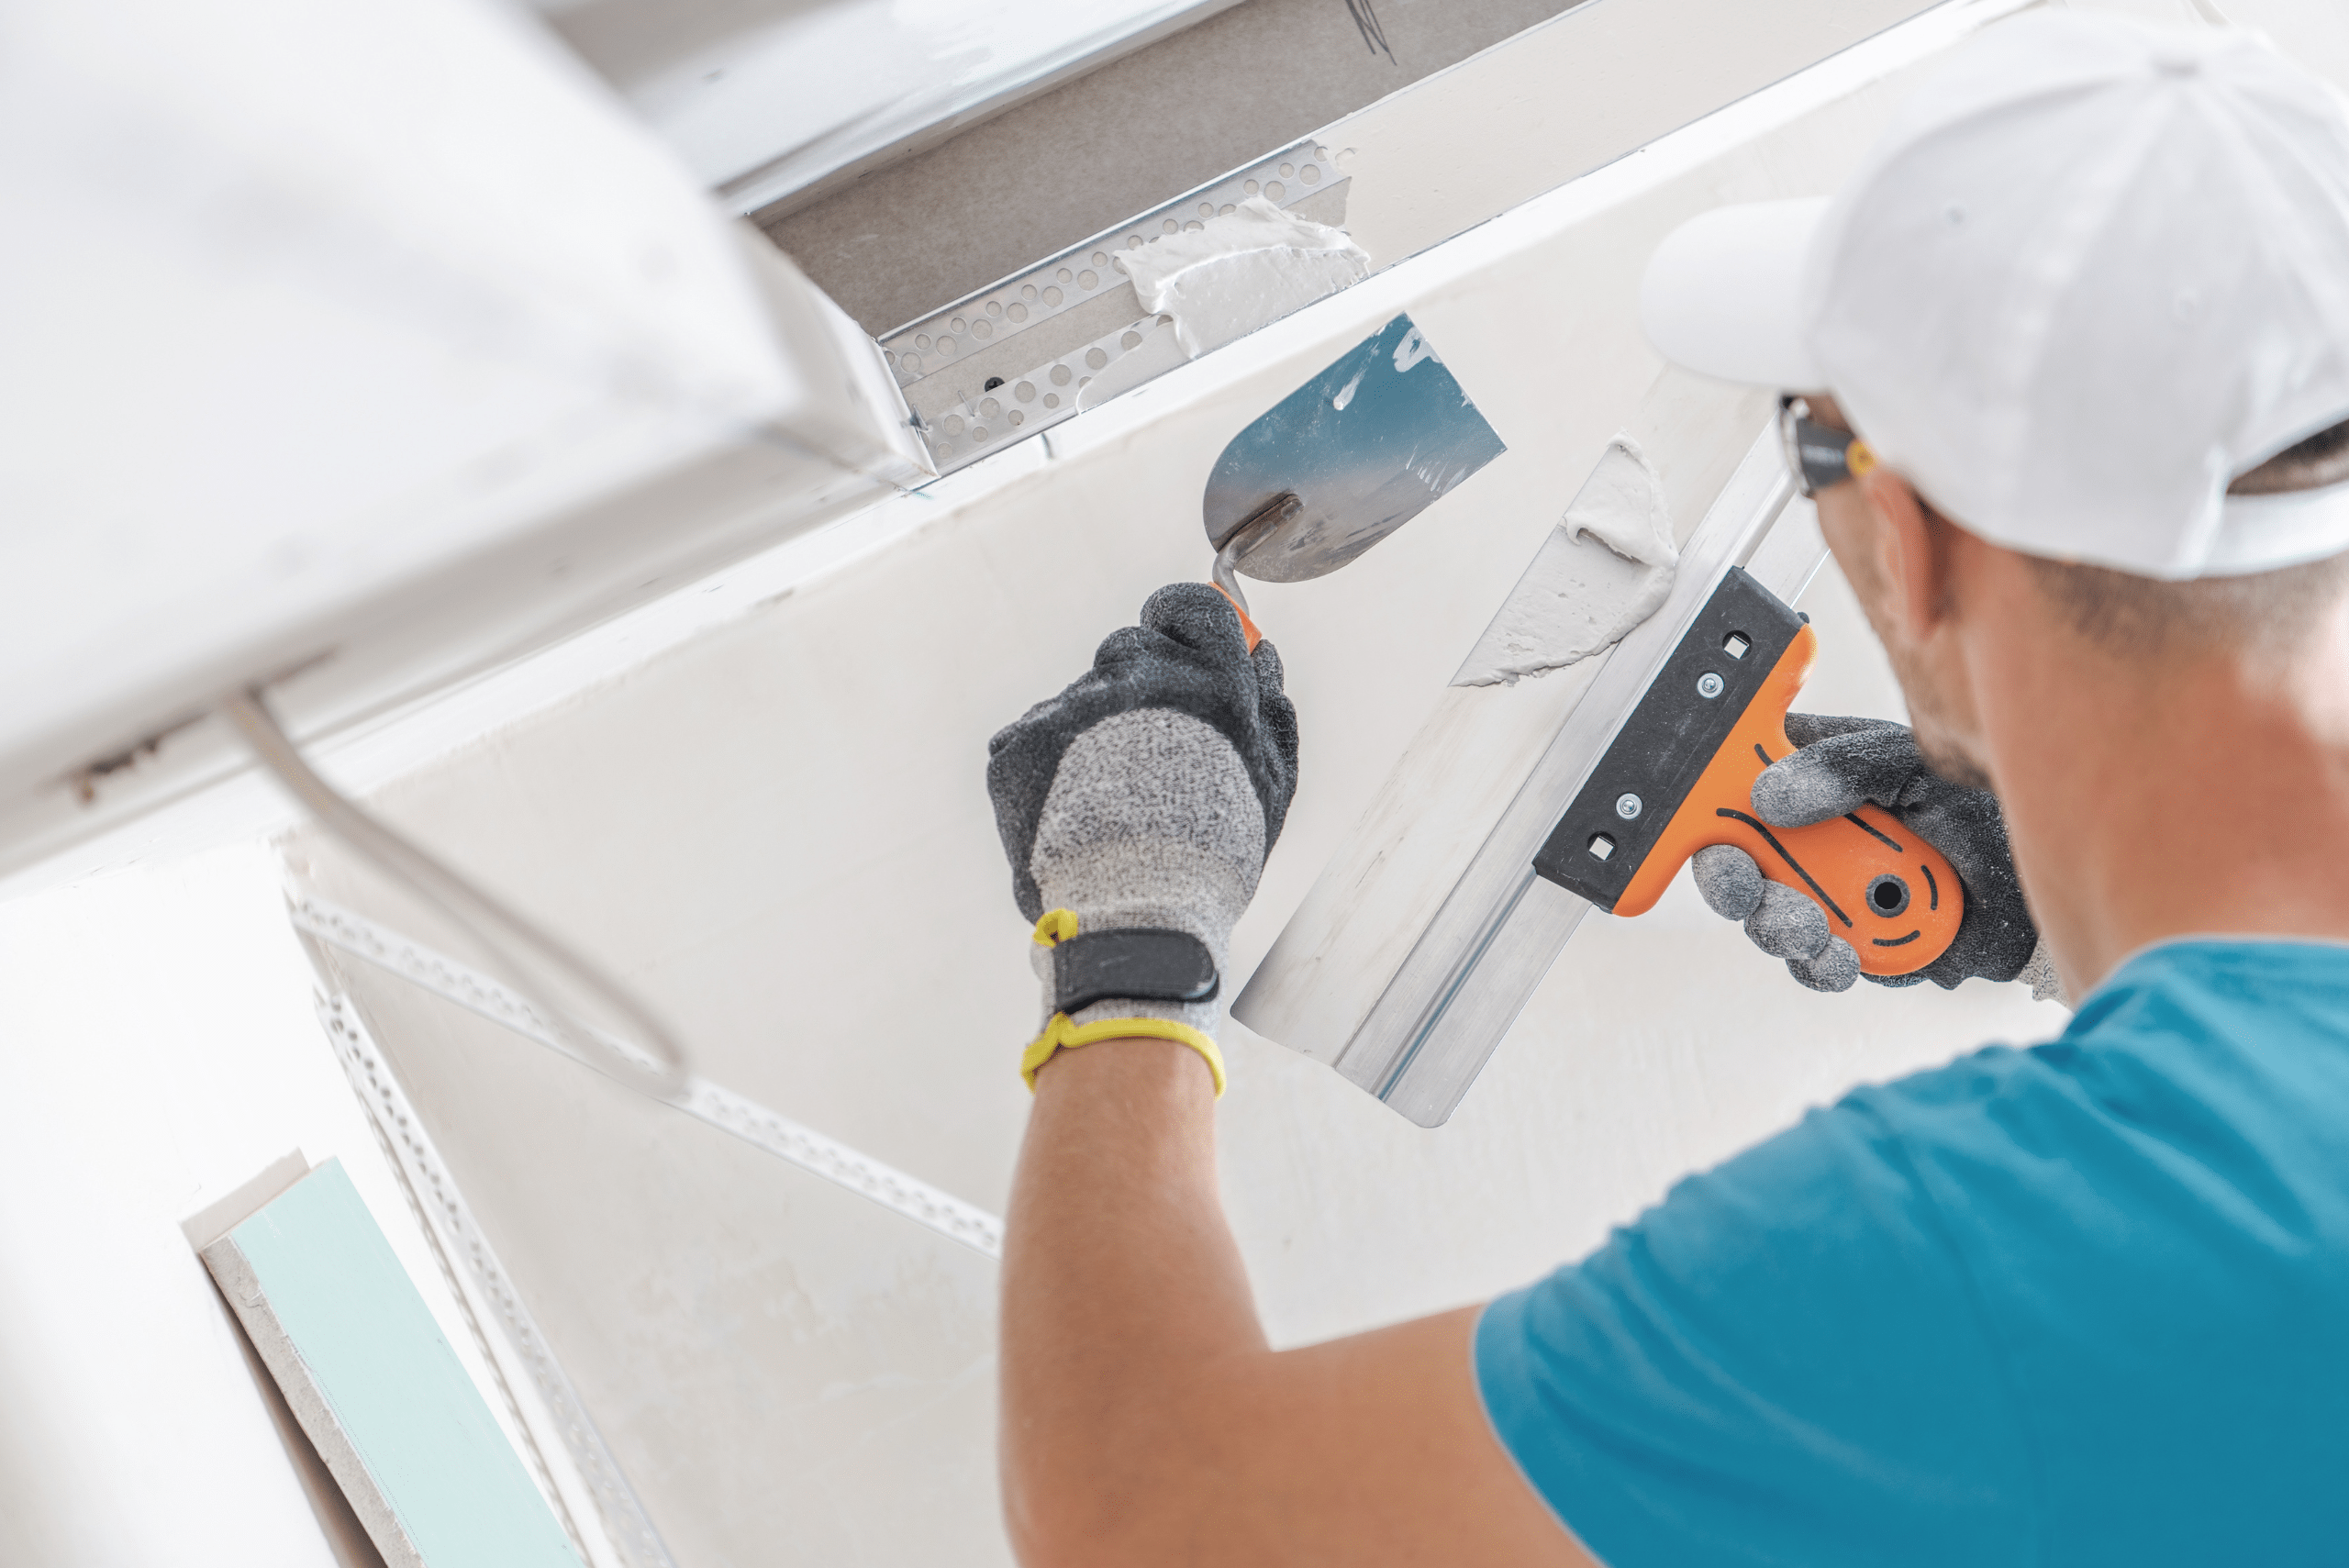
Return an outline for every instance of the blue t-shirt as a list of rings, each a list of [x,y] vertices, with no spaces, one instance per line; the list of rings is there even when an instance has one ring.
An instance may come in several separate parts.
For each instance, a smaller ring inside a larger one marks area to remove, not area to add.
[[[1708,1173],[1688,1179],[1587,1259],[1489,1306],[1475,1333],[1476,1378],[1496,1431],[1538,1492],[1609,1568],[1691,1564],[2289,1564],[2349,1561],[2349,948],[2309,942],[2190,940],[2142,952],[2091,995],[2058,1040],[2025,1051],[1989,1048],[1941,1069],[1858,1092]]]

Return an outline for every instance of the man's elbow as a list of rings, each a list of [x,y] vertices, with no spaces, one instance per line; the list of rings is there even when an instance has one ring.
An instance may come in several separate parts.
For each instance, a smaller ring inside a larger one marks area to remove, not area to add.
[[[1024,1568],[1078,1568],[1082,1564],[1119,1560],[1111,1556],[1112,1543],[1105,1540],[1092,1520],[1085,1517],[1084,1511],[1062,1502],[1041,1501],[1024,1507],[1015,1506],[1007,1497],[1006,1526],[1016,1560]]]
[[[1006,1523],[1015,1556],[1023,1568],[1097,1568],[1112,1562],[1122,1568],[1150,1568],[1167,1541],[1155,1518],[1156,1507],[1130,1506],[1076,1481],[1042,1489],[1045,1495],[1015,1499],[1007,1487]]]
[[[1014,1552],[1022,1568],[1156,1568],[1157,1564],[1194,1563],[1213,1559],[1211,1528],[1217,1515],[1210,1480],[1192,1467],[1160,1453],[1136,1462],[1108,1465],[1098,1459],[1052,1467],[1052,1473],[1023,1476],[1008,1469],[1004,1480],[1005,1521]]]

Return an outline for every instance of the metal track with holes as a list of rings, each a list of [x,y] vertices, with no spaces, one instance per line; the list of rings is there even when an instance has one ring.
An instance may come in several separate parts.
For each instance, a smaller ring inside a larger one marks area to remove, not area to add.
[[[1343,219],[1347,181],[1339,176],[1329,147],[1307,138],[885,335],[879,341],[941,473],[951,472],[1071,417],[1086,384],[1141,345],[1157,318],[1144,312],[1115,257],[1166,235],[1196,228],[1257,195],[1312,220],[1337,225]]]
[[[461,1258],[480,1298],[492,1305],[504,1338],[526,1369],[535,1394],[556,1425],[566,1451],[626,1568],[675,1568],[674,1561],[488,1243],[392,1071],[346,995],[319,999],[319,1017],[337,1056],[416,1207],[445,1270],[451,1251]],[[586,1547],[541,1458],[534,1451],[535,1467],[575,1543]],[[486,1356],[510,1407],[515,1405],[497,1356]],[[460,1287],[455,1295],[471,1320],[470,1296]]]
[[[1001,1218],[718,1084],[694,1076],[674,1104],[678,1109],[990,1258],[1001,1258]],[[577,1061],[530,1004],[498,982],[436,951],[328,901],[306,897],[291,905],[291,918],[297,929]]]

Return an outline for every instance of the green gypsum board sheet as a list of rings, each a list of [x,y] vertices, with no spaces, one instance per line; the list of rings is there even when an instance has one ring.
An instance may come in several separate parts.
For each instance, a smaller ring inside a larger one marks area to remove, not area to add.
[[[330,1159],[206,1247],[201,1253],[294,1411],[392,1568],[579,1568],[568,1539],[339,1162]]]

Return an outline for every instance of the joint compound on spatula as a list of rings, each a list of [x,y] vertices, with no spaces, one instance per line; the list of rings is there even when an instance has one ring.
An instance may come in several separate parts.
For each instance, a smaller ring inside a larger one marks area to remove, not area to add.
[[[1221,215],[1118,256],[1115,263],[1130,277],[1143,309],[1171,317],[1184,355],[1194,358],[1368,276],[1371,258],[1343,230],[1286,212],[1263,196],[1253,196]]]
[[[1677,553],[1662,478],[1631,436],[1619,432],[1609,443],[1602,457],[1453,679],[1453,686],[1508,684],[1580,662],[1605,651],[1664,604],[1676,572]]]

